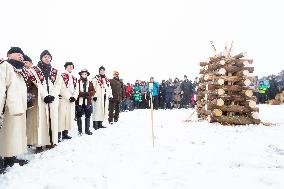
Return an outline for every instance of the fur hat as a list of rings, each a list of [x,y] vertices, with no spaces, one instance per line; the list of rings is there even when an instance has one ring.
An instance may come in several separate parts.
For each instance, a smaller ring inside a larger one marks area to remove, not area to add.
[[[105,70],[105,67],[101,66],[99,69],[99,72],[101,70]]]
[[[24,61],[32,62],[32,60],[29,56],[28,57],[25,53],[23,57],[24,59]]]
[[[67,66],[72,65],[74,70],[74,64],[71,62],[66,62],[64,66],[66,70],[66,68]]]
[[[42,59],[45,55],[49,55],[51,58],[52,60],[52,56],[48,50],[44,50],[41,54],[40,56],[40,60],[42,60]]]
[[[83,69],[77,74],[81,75],[83,73],[87,73],[88,77],[90,74],[90,73],[87,69]]]
[[[7,56],[10,54],[16,53],[20,53],[20,54],[24,55],[24,54],[21,48],[19,47],[11,47],[9,51],[7,52]]]

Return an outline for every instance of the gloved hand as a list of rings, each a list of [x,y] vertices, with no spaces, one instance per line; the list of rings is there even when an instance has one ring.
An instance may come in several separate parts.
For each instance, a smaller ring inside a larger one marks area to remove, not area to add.
[[[93,99],[96,103],[97,100],[97,97],[93,97]]]
[[[73,97],[70,97],[69,100],[71,103],[76,101],[77,100]]]
[[[50,95],[49,95],[45,97],[44,100],[44,101],[46,104],[51,103],[54,101],[55,97]]]

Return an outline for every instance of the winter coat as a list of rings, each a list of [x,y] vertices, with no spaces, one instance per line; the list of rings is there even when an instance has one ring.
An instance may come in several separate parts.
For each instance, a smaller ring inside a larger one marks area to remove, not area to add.
[[[177,83],[174,83],[174,101],[176,102],[180,102],[181,100],[181,84],[179,82],[175,82]]]
[[[37,137],[36,146],[43,146],[51,144],[50,139],[49,128],[51,128],[52,134],[52,143],[57,145],[58,141],[58,126],[59,118],[58,120],[59,100],[59,95],[61,87],[62,82],[63,82],[62,78],[58,72],[58,70],[51,67],[47,69],[41,62],[36,66],[31,69],[35,76],[34,81],[36,84],[38,89],[38,93],[37,104],[33,107],[37,109],[38,115],[38,119],[35,121],[38,126],[37,129]],[[49,95],[56,97],[53,102],[48,104],[44,103],[44,98]],[[50,117],[50,122],[48,121]]]
[[[106,77],[104,78],[99,75],[96,75],[92,80],[93,85],[96,92],[94,96],[95,97],[98,99],[95,101],[93,101],[93,111],[92,120],[95,121],[103,121],[108,118],[108,112],[109,102],[109,98],[112,98],[112,92],[109,80]]]
[[[87,96],[83,95],[85,94],[84,91],[84,82],[85,84],[84,80],[80,79],[78,81],[78,88],[79,92],[78,97],[76,101],[76,105],[78,106],[78,105],[82,106],[84,102],[84,97],[86,98],[85,101],[86,99],[85,105],[90,106],[92,106],[93,97],[95,94],[95,90],[92,82],[87,80],[86,81],[86,88]]]
[[[165,88],[165,98],[168,99],[173,99],[174,93],[174,85],[172,84],[167,84]]]
[[[131,85],[127,85],[126,88],[126,98],[130,98],[132,94],[133,90],[132,86]]]
[[[27,122],[26,126],[27,142],[28,145],[36,145],[37,143],[38,138],[37,134],[38,122],[38,108],[35,107],[38,107],[38,94],[39,94],[37,86],[36,88],[36,83],[31,83],[29,88],[28,89],[28,94],[31,94],[33,97],[32,105],[30,108],[29,106],[26,113],[27,118],[26,122]],[[35,76],[35,75],[32,71],[32,69],[28,69],[29,73],[33,75],[34,78]]]
[[[74,102],[70,102],[70,98],[73,97],[77,99],[79,93],[79,89],[77,83],[77,78],[69,73],[70,72],[66,71],[65,72],[61,74],[61,78],[63,81],[60,91],[59,108],[59,124],[58,131],[61,132],[65,130],[71,130],[72,127],[74,123],[75,113],[75,100]]]
[[[148,89],[148,91],[153,97],[158,96],[159,92],[159,83],[157,82],[151,82],[153,83],[149,82],[147,87]],[[152,88],[151,86],[152,84]]]
[[[259,90],[260,95],[261,94],[265,94],[268,89],[268,86],[264,84],[260,84],[258,88]]]
[[[3,123],[4,124],[2,129],[0,129],[0,156],[5,157],[10,157],[20,155],[26,152],[27,150],[26,125],[27,94],[27,88],[24,77],[24,69],[18,70],[8,62],[4,62],[0,64],[0,93],[1,100],[0,103],[0,111],[1,115],[5,104],[5,109]]]
[[[135,102],[141,102],[142,101],[142,97],[141,93],[137,92],[133,94],[133,98]]]
[[[137,84],[136,83],[133,87],[133,91],[136,92],[136,91],[141,92],[141,85]]]
[[[187,95],[192,95],[193,93],[193,87],[191,81],[190,81],[187,79],[183,81],[180,87],[184,94]]]
[[[113,101],[117,102],[121,102],[122,100],[122,86],[123,88],[121,81],[119,79],[115,78],[111,79],[110,80],[110,84],[112,91]]]

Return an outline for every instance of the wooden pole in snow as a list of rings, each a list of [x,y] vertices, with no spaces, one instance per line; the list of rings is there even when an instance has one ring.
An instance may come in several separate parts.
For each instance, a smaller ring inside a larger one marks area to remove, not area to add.
[[[153,114],[154,110],[153,112],[153,97],[151,93],[150,96],[151,100],[150,98],[151,102],[151,118],[152,132],[152,143],[154,148],[154,139],[155,141],[154,136],[155,138],[154,133],[154,123],[153,118],[154,120],[153,116],[154,118]]]

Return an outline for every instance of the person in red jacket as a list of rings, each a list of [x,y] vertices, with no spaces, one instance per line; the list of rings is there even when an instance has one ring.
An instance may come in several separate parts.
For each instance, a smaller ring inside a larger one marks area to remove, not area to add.
[[[132,93],[133,91],[133,87],[129,84],[131,83],[127,83],[126,90],[126,97],[127,99],[131,98]]]

